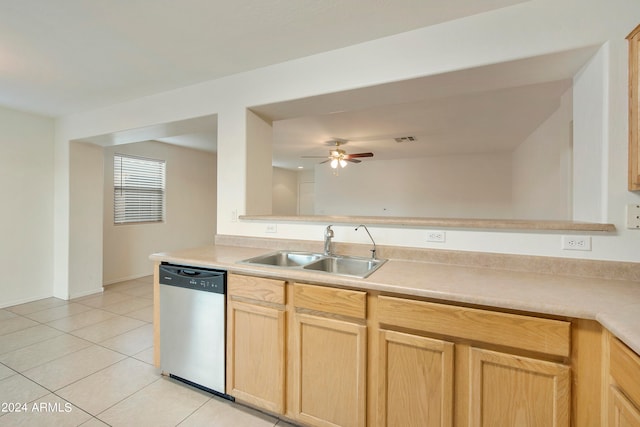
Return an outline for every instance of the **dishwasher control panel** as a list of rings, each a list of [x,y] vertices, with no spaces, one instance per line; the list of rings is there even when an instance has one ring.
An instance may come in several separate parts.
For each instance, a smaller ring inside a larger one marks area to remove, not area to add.
[[[225,293],[226,279],[226,271],[182,266],[170,264],[161,264],[159,268],[159,284],[208,292],[223,294]]]

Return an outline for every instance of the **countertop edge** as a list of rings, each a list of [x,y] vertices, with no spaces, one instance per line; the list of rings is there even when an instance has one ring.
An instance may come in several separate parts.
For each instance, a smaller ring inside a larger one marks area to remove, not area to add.
[[[318,215],[301,215],[297,216],[279,215],[242,215],[238,218],[243,221],[281,221],[291,223],[344,223],[349,224],[366,223],[370,225],[410,227],[432,227],[501,230],[526,230],[549,231],[579,231],[602,232],[616,232],[615,224],[605,223],[597,223],[576,221],[542,220],[492,219],[472,218],[453,218],[419,217],[366,216]]]

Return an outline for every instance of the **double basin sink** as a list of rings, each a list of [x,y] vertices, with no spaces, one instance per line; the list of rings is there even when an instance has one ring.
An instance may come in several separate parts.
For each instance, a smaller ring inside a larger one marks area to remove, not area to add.
[[[246,264],[279,267],[289,269],[300,269],[315,272],[320,272],[338,275],[362,278],[366,278],[380,267],[387,260],[383,259],[378,259],[333,255],[326,255],[319,253],[282,250],[247,259],[239,262]]]

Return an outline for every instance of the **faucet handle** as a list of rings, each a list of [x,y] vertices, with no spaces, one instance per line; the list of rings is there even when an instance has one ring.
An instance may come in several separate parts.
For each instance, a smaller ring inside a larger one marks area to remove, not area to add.
[[[332,225],[328,225],[325,230],[325,237],[334,237],[334,231],[331,229]]]

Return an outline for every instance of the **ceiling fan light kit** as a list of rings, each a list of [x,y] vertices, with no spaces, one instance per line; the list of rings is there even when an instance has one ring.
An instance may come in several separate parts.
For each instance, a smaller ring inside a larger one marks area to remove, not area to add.
[[[359,163],[362,161],[357,159],[359,157],[373,157],[373,153],[369,152],[365,153],[347,154],[345,150],[339,148],[340,144],[346,143],[346,141],[336,140],[334,141],[328,141],[328,143],[335,144],[336,148],[330,151],[328,158],[320,163],[330,163],[331,168],[336,169],[339,167],[344,168],[349,162],[354,163]],[[325,158],[322,156],[302,156],[308,158]]]
[[[330,152],[330,156],[329,156],[331,160],[330,165],[333,169],[335,169],[339,166],[343,168],[347,165],[347,160],[346,162],[347,155],[345,151],[341,149],[337,149],[335,150]]]
[[[342,168],[346,167],[347,163],[345,160],[341,159],[332,159],[330,163],[331,168],[335,169],[339,166]]]

